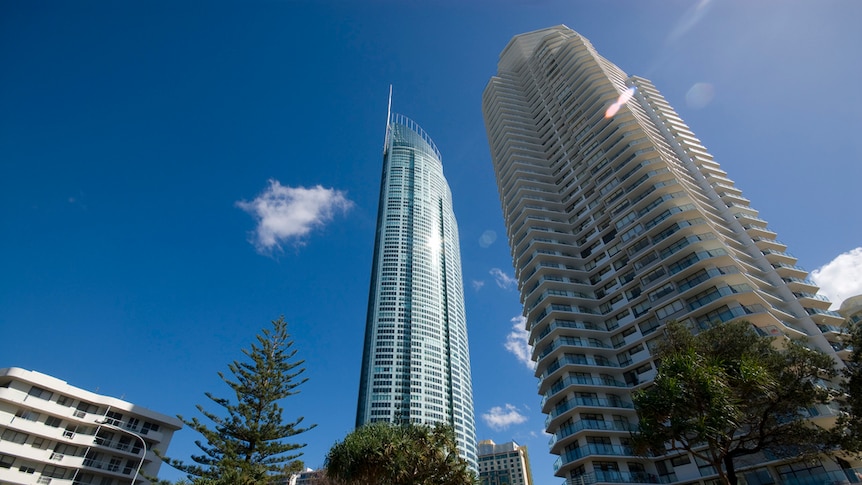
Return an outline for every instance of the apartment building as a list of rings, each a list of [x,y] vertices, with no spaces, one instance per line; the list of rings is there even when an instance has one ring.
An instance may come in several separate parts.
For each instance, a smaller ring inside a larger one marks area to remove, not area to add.
[[[684,454],[648,459],[632,453],[629,433],[638,422],[630,394],[648,385],[657,373],[653,352],[665,322],[674,318],[696,329],[737,319],[748,320],[760,334],[806,340],[809,345],[835,357],[835,350],[824,334],[843,322],[785,246],[650,81],[627,74],[599,54],[587,39],[563,25],[515,36],[500,54],[497,71],[483,92],[483,111],[501,203],[534,359],[551,454],[558,455],[554,473],[572,483],[709,483],[716,471]],[[759,455],[736,463],[748,483],[788,483],[813,477],[844,476],[839,463],[793,463]],[[814,420],[834,421],[837,408],[825,406],[810,411]]]
[[[496,445],[493,440],[483,440],[478,443],[478,472],[481,485],[532,485],[533,483],[527,447],[518,444],[514,441]]]
[[[12,367],[0,369],[0,485],[50,484],[55,485],[117,485],[135,483],[149,483],[142,475],[156,477],[162,462],[153,451],[165,452],[174,432],[181,428],[182,423],[178,420],[122,400],[90,392],[70,385],[62,380],[34,371]]]

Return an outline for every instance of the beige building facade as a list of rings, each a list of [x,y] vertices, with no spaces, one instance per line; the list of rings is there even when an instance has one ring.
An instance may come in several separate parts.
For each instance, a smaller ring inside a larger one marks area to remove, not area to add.
[[[631,393],[648,385],[657,373],[653,352],[665,322],[674,318],[696,329],[737,319],[748,320],[761,335],[807,340],[808,345],[835,356],[835,348],[826,335],[843,322],[785,246],[650,81],[627,74],[599,54],[587,39],[563,25],[515,36],[500,54],[497,71],[483,92],[483,111],[501,203],[529,336],[551,453],[558,456],[554,472],[571,483],[710,483],[716,471],[684,454],[648,459],[633,454],[629,434],[637,422]],[[837,462],[804,464],[757,455],[736,464],[748,484],[790,483],[850,476]],[[819,406],[808,411],[816,422],[834,422],[837,406]]]
[[[483,440],[478,443],[478,472],[481,485],[529,485],[533,484],[527,447],[520,445],[513,441],[497,445],[493,440]]]

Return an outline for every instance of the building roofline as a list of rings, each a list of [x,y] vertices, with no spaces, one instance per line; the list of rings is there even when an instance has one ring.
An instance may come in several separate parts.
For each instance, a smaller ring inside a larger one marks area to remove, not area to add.
[[[6,378],[26,382],[39,387],[44,387],[52,391],[69,394],[77,398],[130,412],[140,416],[154,419],[165,425],[180,430],[184,424],[178,418],[162,414],[139,405],[134,404],[124,400],[92,392],[69,384],[59,378],[36,371],[15,367],[0,368],[0,380]]]

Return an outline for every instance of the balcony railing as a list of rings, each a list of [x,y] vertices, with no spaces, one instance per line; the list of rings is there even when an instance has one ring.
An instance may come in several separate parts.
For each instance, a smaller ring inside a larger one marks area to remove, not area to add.
[[[589,420],[581,419],[563,426],[549,439],[549,446],[551,446],[559,440],[583,430],[623,431],[628,433],[637,427],[627,423],[614,422],[599,420]]]
[[[94,439],[94,443],[98,445],[114,449],[121,451],[129,452],[134,454],[138,454],[141,450],[140,444],[136,441],[125,443],[117,441],[109,440],[98,436]]]
[[[824,472],[819,474],[802,476],[783,476],[781,481],[782,485],[810,485],[833,484],[862,483],[862,468],[856,468],[852,469],[848,469]]]
[[[599,483],[673,483],[678,481],[674,473],[662,476],[657,476],[643,472],[630,472],[604,471],[599,472],[583,474],[564,481],[561,485],[591,485]]]
[[[560,328],[564,328],[588,330],[594,330],[603,331],[607,330],[603,325],[590,322],[566,320],[554,320],[540,333],[537,339],[538,340],[542,339],[555,329]]]
[[[603,398],[596,398],[574,397],[562,402],[556,406],[551,411],[546,418],[545,423],[546,428],[551,421],[566,412],[578,406],[634,409],[633,403],[624,401],[618,398],[607,399]]]
[[[610,367],[618,368],[619,364],[613,362],[607,359],[599,358],[573,357],[568,354],[566,354],[557,359],[556,361],[549,365],[547,369],[542,374],[542,378],[545,378],[565,365],[582,365],[587,366]]]
[[[631,448],[627,446],[599,444],[586,444],[588,445],[564,452],[554,463],[554,472],[558,471],[564,464],[589,456],[599,455],[600,456],[611,456],[634,457],[636,456]]]

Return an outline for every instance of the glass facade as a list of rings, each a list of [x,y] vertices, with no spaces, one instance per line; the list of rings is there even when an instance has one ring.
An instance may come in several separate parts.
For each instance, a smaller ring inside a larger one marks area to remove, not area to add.
[[[388,121],[383,158],[383,168],[357,411],[357,426],[378,421],[424,424],[446,423],[454,428],[460,453],[476,468],[476,446],[471,377],[457,224],[454,216],[451,193],[444,176],[440,153],[430,138],[414,121],[394,113]]]

